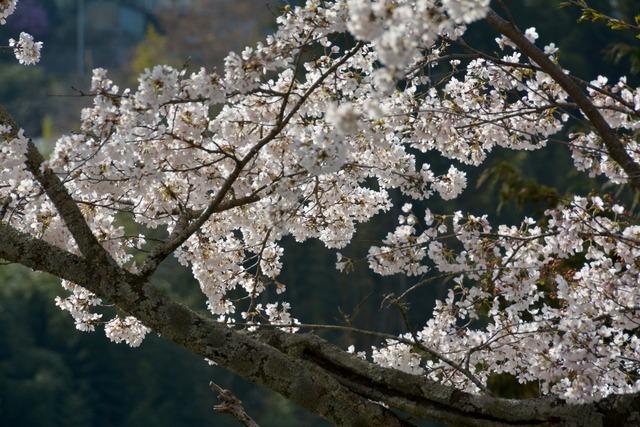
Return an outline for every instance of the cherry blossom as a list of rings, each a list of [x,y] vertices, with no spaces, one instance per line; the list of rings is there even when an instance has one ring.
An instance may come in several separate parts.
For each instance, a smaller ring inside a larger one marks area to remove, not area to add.
[[[9,46],[13,47],[15,55],[21,65],[34,65],[40,61],[40,51],[42,47],[42,42],[35,42],[32,35],[22,32],[18,40],[10,39],[9,42]]]
[[[0,0],[0,24],[6,24],[6,18],[13,14],[15,10],[18,0]]]
[[[128,316],[123,319],[119,317],[114,318],[105,325],[105,332],[108,338],[114,342],[118,343],[123,341],[132,347],[138,347],[142,342],[145,336],[151,330],[140,323],[137,319],[131,316]]]

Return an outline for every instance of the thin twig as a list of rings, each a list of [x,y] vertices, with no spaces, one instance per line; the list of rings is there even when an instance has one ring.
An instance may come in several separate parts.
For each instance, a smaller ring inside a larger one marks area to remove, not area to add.
[[[216,392],[221,403],[214,406],[214,411],[227,414],[235,418],[244,425],[248,427],[259,427],[259,425],[246,413],[241,400],[234,395],[232,391],[221,387],[212,381],[208,384],[212,390]]]

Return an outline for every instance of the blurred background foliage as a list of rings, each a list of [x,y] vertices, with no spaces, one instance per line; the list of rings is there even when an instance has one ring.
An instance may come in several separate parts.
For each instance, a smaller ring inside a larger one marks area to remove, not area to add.
[[[236,392],[260,426],[317,426],[328,425],[275,394],[246,382],[155,336],[150,336],[138,350],[110,343],[101,332],[83,333],[75,330],[71,318],[53,305],[54,296],[63,295],[56,279],[12,265],[0,266],[0,426],[229,426],[237,422],[214,413],[215,395],[207,388],[210,379]],[[159,62],[192,68],[202,66],[220,68],[227,52],[255,42],[273,29],[274,18],[285,3],[281,0],[20,0],[17,12],[0,31],[0,41],[27,30],[45,43],[42,63],[36,67],[20,67],[8,53],[0,57],[0,101],[14,114],[20,124],[46,148],[60,135],[78,128],[80,108],[91,100],[79,94],[87,89],[92,67],[105,67],[121,86],[135,86],[138,73]],[[560,144],[550,144],[549,148],[531,153],[496,151],[481,169],[468,169],[469,189],[454,203],[433,199],[416,208],[442,213],[458,210],[489,214],[492,220],[516,223],[525,215],[537,215],[568,195],[599,190],[633,202],[635,195],[621,187],[613,187],[573,170],[567,148]],[[363,262],[356,262],[350,275],[340,274],[334,270],[335,254],[313,240],[300,246],[286,239],[284,268],[280,281],[286,284],[294,315],[309,323],[339,323],[394,333],[404,328],[398,312],[380,307],[384,295],[403,291],[416,282],[400,276],[382,278],[374,276]],[[560,8],[560,0],[511,0],[506,2],[521,28],[536,26],[543,45],[554,41],[560,48],[562,65],[581,78],[591,80],[601,73],[613,80],[625,74],[632,85],[638,85],[637,45],[634,32],[613,31],[601,23],[577,23],[581,13],[574,8]],[[205,311],[204,300],[189,272],[170,259],[154,277],[155,283],[195,309]],[[370,245],[396,225],[399,208],[359,227],[355,241],[343,252],[360,260]],[[447,284],[434,282],[412,294],[410,320],[419,326],[428,319],[434,300],[445,295]],[[633,22],[640,9],[637,0],[592,0],[588,5],[612,17]],[[535,395],[536,385],[516,386],[509,377],[493,377],[491,387],[503,396],[528,397]],[[495,53],[494,35],[483,23],[474,24],[464,38],[472,45]],[[376,342],[362,337],[315,331],[345,347],[351,343],[364,349]],[[436,171],[446,170],[448,162],[429,153],[425,155]]]

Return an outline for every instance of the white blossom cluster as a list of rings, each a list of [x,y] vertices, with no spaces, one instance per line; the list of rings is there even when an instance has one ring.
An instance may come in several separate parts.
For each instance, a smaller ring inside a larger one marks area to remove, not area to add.
[[[620,78],[616,84],[608,86],[608,79],[602,75],[595,80],[591,81],[588,89],[594,103],[600,110],[605,119],[612,128],[618,130],[627,152],[635,162],[640,162],[640,148],[636,135],[640,127],[640,88],[633,88],[628,85],[625,77]],[[591,176],[603,174],[613,183],[626,183],[628,178],[625,173],[617,163],[610,158],[601,139],[592,130],[573,134],[572,142],[573,146],[572,153],[575,165],[578,170],[588,171]],[[599,90],[606,90],[615,96],[606,96]]]
[[[490,374],[510,373],[522,383],[538,381],[542,394],[551,393],[573,401],[597,400],[613,393],[628,393],[640,390],[640,381],[635,374],[640,368],[640,340],[636,333],[640,323],[640,264],[640,226],[629,223],[622,206],[607,204],[599,196],[590,199],[577,197],[565,206],[545,212],[544,221],[537,222],[527,217],[519,227],[502,225],[494,229],[485,217],[465,216],[458,212],[450,218],[442,216],[427,220],[425,231],[407,234],[404,239],[381,249],[385,255],[370,253],[372,267],[383,274],[392,274],[405,267],[400,256],[393,258],[386,255],[395,251],[402,253],[409,246],[414,254],[420,250],[421,264],[414,256],[412,265],[425,265],[456,278],[445,300],[437,302],[433,316],[417,335],[419,342],[453,360],[460,366],[468,366],[484,383]],[[478,388],[455,367],[441,361],[427,360],[416,363],[420,358],[407,344],[391,342],[389,346],[373,350],[373,360],[410,372],[423,369],[428,376],[472,391]],[[561,267],[563,261],[579,263],[579,268]],[[458,244],[463,250],[453,249]]]
[[[288,8],[278,20],[278,30],[259,44],[228,56],[222,73],[157,66],[140,74],[137,88],[119,88],[102,68],[94,70],[92,79],[93,105],[82,111],[80,132],[60,138],[45,166],[60,176],[100,242],[118,263],[134,273],[141,269],[133,255],[137,249],[153,249],[144,235],[128,235],[116,218],[124,212],[143,228],[163,228],[174,237],[207,212],[211,213],[174,254],[193,271],[213,315],[230,325],[247,324],[254,328],[267,322],[295,332],[297,322],[284,298],[285,285],[277,280],[282,268],[282,240],[289,235],[299,242],[314,238],[335,250],[349,245],[358,224],[392,208],[397,192],[404,199],[425,200],[435,195],[445,200],[457,198],[468,185],[462,166],[480,166],[493,149],[530,150],[542,148],[560,134],[570,119],[567,93],[504,38],[497,39],[500,58],[479,58],[464,62],[447,56],[448,43],[487,12],[488,0],[339,0],[332,2],[309,0],[304,7]],[[371,269],[380,274],[405,274],[419,278],[436,273],[454,276],[454,286],[418,335],[421,344],[468,368],[482,383],[495,373],[510,373],[523,382],[540,381],[541,392],[575,400],[586,400],[640,389],[634,375],[640,359],[637,334],[639,226],[618,206],[580,197],[547,213],[540,221],[525,219],[519,227],[489,224],[487,216],[416,214],[407,203],[397,228],[367,254]],[[0,199],[5,204],[0,219],[64,249],[78,251],[56,210],[23,165],[27,139],[21,134],[0,146]],[[622,80],[612,88],[601,78],[592,84],[591,98],[613,128],[620,131],[629,155],[639,161],[632,131],[637,130],[640,93]],[[477,387],[453,365],[415,353],[406,335],[373,350],[373,361],[473,390]],[[575,133],[570,143],[576,167],[621,183],[628,178],[589,129]],[[65,284],[72,296],[57,301],[85,329],[92,329],[98,317],[88,310],[100,301],[77,285]],[[112,340],[138,346],[148,329],[133,318],[115,318],[107,323],[106,333]],[[452,161],[443,172],[427,161],[433,153]],[[358,41],[338,48],[334,35],[349,31]],[[429,74],[436,66],[447,71],[441,85],[433,82]],[[543,51],[555,62],[558,49],[551,43]],[[338,267],[346,270],[352,261],[339,254]],[[539,38],[533,27],[524,34],[533,43]]]
[[[0,193],[6,205],[6,209],[16,209],[22,202],[23,197],[30,193],[33,189],[33,182],[25,166],[27,145],[28,141],[24,134],[24,130],[19,130],[15,137],[11,137],[9,141],[0,144],[0,186]],[[8,126],[4,125],[0,125],[0,135],[4,141],[12,134],[12,129]]]
[[[42,46],[42,42],[35,42],[33,36],[22,31],[18,40],[10,39],[9,42],[9,46],[14,48],[14,53],[20,64],[27,65],[34,65],[40,61],[40,53]]]
[[[387,275],[399,273],[403,273],[409,276],[418,276],[427,273],[430,269],[422,263],[426,253],[426,244],[429,240],[427,234],[416,235],[416,227],[417,221],[416,217],[411,214],[406,217],[403,214],[399,219],[400,224],[393,233],[389,233],[383,241],[384,247],[371,246],[368,256],[371,269],[378,274]],[[411,210],[411,205],[407,204],[402,208],[408,212]],[[338,263],[342,262],[342,255],[339,254]]]
[[[289,312],[290,308],[291,308],[289,303],[283,302],[278,309],[278,303],[267,304],[265,310],[264,310],[269,322],[273,324],[286,325],[291,325],[290,327],[285,327],[279,328],[292,333],[296,332],[300,329],[293,326],[293,325],[300,324],[299,320],[292,318]]]
[[[18,40],[12,39],[14,38],[9,39],[9,47],[12,47],[16,58],[20,64],[27,65],[34,65],[40,61],[40,53],[43,43],[41,42],[36,42],[30,34],[23,32],[20,35]],[[18,0],[0,0],[0,25],[6,24],[6,19],[15,12]]]
[[[151,330],[145,326],[138,320],[134,317],[128,316],[124,318],[117,317],[106,323],[105,328],[106,336],[112,341],[116,343],[125,342],[132,347],[139,347],[146,335]]]
[[[519,150],[532,150],[544,147],[549,137],[559,132],[568,118],[567,114],[552,114],[555,108],[566,101],[567,95],[548,75],[528,69],[520,54],[516,52],[500,59],[503,63],[495,64],[481,58],[470,62],[466,67],[464,78],[451,77],[441,92],[433,87],[422,97],[417,117],[412,127],[415,131],[415,142],[411,145],[422,151],[437,150],[445,156],[470,165],[479,165],[485,160],[488,153],[496,146]],[[459,67],[459,60],[452,60],[452,67]]]
[[[67,281],[63,279],[62,287],[71,293],[67,298],[55,297],[55,304],[62,309],[70,313],[74,320],[76,328],[81,331],[94,331],[96,325],[103,316],[100,314],[90,312],[91,308],[100,305],[102,301],[94,294],[82,287]]]
[[[414,58],[420,56],[420,50],[431,47],[439,36],[445,35],[454,38],[464,31],[464,25],[483,18],[488,10],[489,0],[397,0],[393,1],[381,0],[347,0],[349,15],[346,28],[358,39],[369,41],[374,45],[380,61],[395,72],[412,62]]]
[[[6,22],[6,18],[13,14],[15,11],[18,0],[0,0],[0,24],[4,25]]]

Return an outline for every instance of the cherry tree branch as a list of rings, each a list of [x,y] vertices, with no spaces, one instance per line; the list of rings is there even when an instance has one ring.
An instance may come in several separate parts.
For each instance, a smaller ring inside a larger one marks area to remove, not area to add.
[[[246,413],[241,400],[234,395],[232,391],[221,387],[217,384],[211,381],[209,385],[212,390],[217,393],[218,397],[221,401],[221,403],[213,407],[216,412],[225,413],[235,418],[240,422],[247,427],[259,427],[259,425]]]
[[[637,421],[640,394],[612,395],[596,403],[572,404],[552,398],[521,400],[500,399],[488,394],[475,395],[441,384],[426,377],[380,366],[351,354],[312,334],[290,334],[277,330],[242,331],[215,321],[181,304],[152,286],[149,279],[160,263],[206,223],[219,210],[256,202],[260,191],[229,201],[236,182],[247,166],[256,161],[261,149],[280,135],[311,94],[363,46],[359,43],[328,68],[299,95],[295,104],[289,105],[295,79],[281,98],[280,108],[269,133],[258,140],[242,158],[233,157],[235,166],[206,208],[200,213],[179,207],[180,219],[168,241],[156,247],[137,276],[120,267],[100,244],[75,201],[53,171],[47,168],[43,158],[33,144],[29,141],[26,165],[53,203],[80,249],[81,256],[64,250],[0,221],[0,258],[51,274],[78,284],[136,318],[164,338],[184,347],[195,354],[210,360],[254,383],[263,385],[338,425],[395,426],[412,425],[394,411],[398,410],[412,416],[457,425],[493,426],[516,425],[630,425]],[[640,189],[640,166],[634,162],[614,131],[580,87],[526,38],[515,26],[491,12],[486,20],[513,41],[538,66],[554,78],[573,99],[603,139],[606,148],[628,175],[632,185]],[[226,394],[225,400],[237,410],[239,404]],[[479,348],[468,345],[464,350],[470,353]],[[415,333],[413,340],[407,340],[409,344],[417,345]]]
[[[255,338],[217,323],[170,299],[167,295],[119,267],[91,261],[70,253],[0,222],[0,258],[55,275],[81,285],[102,298],[111,302],[127,313],[131,314],[165,338],[201,356],[209,359],[250,381],[270,388],[315,413],[339,425],[382,425],[399,427],[406,424],[391,411],[358,395],[339,383],[335,377],[310,362],[287,355]]]
[[[517,29],[513,23],[502,18],[490,9],[485,19],[489,25],[512,41],[520,50],[524,54],[548,74],[563,88],[589,120],[601,138],[610,156],[626,173],[631,184],[636,190],[640,190],[640,165],[636,163],[628,153],[615,132],[609,125],[597,108],[591,101],[576,82],[569,76],[556,64],[550,60],[545,53],[528,40],[522,32]]]
[[[252,382],[263,385],[338,425],[370,425],[401,426],[411,425],[375,401],[420,418],[460,425],[489,426],[520,425],[587,425],[602,426],[610,420],[619,420],[621,426],[634,415],[632,408],[640,406],[640,394],[613,395],[599,402],[577,405],[550,398],[514,400],[471,394],[429,380],[421,376],[379,366],[350,354],[312,334],[290,334],[277,330],[261,331],[253,334],[233,329],[209,319],[174,301],[161,291],[117,266],[90,261],[38,239],[0,222],[0,258],[55,275],[78,284],[136,317],[164,338],[216,363]]]
[[[278,136],[310,96],[322,83],[328,77],[361,49],[363,42],[358,44],[338,60],[310,85],[286,115],[284,107],[281,111],[281,117],[274,128],[251,148],[243,158],[236,162],[235,167],[225,180],[209,205],[200,216],[164,244],[157,247],[149,256],[140,270],[140,277],[145,278],[150,277],[164,259],[181,245],[194,233],[216,212],[237,179],[243,170],[262,148]],[[285,105],[288,100],[288,95],[282,100]],[[292,90],[293,84],[289,88]]]
[[[41,186],[56,208],[83,255],[90,259],[115,265],[115,261],[107,251],[100,244],[87,223],[78,206],[55,173],[44,165],[44,159],[30,139],[28,143],[25,163],[28,169]],[[13,119],[0,104],[0,122],[11,127],[11,136],[15,137],[19,128]]]

